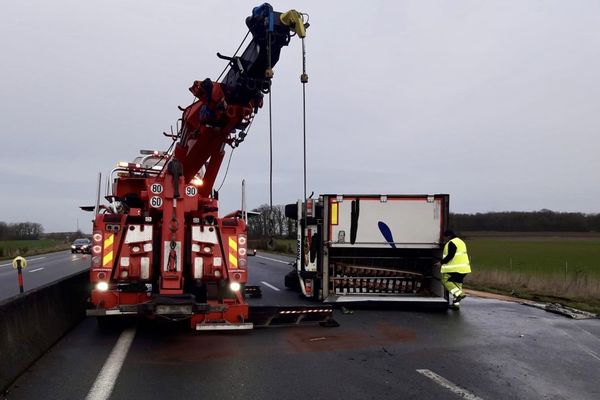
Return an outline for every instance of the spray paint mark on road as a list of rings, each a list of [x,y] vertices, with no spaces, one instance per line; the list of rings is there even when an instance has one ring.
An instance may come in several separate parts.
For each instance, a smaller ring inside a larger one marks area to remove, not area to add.
[[[109,399],[126,357],[135,336],[136,332],[135,328],[131,328],[122,332],[115,346],[108,357],[88,394],[85,400],[104,400]]]
[[[482,400],[481,398],[475,395],[463,388],[451,382],[430,370],[426,369],[417,369],[416,371],[437,383],[439,385],[460,396],[465,399],[472,400]]]

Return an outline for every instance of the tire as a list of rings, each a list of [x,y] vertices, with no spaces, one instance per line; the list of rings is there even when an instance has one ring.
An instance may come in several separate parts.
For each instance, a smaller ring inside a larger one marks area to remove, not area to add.
[[[285,274],[284,283],[285,287],[291,290],[300,292],[300,284],[298,276],[296,271],[291,271],[291,272],[286,275]]]

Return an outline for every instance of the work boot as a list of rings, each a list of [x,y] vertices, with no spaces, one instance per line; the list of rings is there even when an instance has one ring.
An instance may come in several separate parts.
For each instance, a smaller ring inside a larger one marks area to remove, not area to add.
[[[463,292],[462,292],[454,298],[454,303],[458,303],[459,302],[466,297],[466,294]]]
[[[459,302],[456,301],[452,303],[449,307],[450,309],[455,310],[460,310],[460,302]]]

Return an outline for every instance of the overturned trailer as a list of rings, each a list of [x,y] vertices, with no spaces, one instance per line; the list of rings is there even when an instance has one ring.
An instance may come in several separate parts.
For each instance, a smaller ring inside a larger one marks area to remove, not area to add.
[[[410,303],[445,308],[448,304],[448,294],[441,283],[438,261],[442,258],[443,233],[448,224],[449,198],[448,194],[422,195],[369,195],[328,194],[286,206],[286,216],[297,221],[297,259],[292,270],[285,278],[286,287],[299,290],[306,297],[331,303],[394,302]]]

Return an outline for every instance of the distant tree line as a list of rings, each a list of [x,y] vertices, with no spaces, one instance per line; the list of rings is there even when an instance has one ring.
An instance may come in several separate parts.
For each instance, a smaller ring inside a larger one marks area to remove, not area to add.
[[[43,228],[41,224],[37,223],[30,222],[12,223],[7,223],[0,220],[0,240],[35,240],[39,239],[43,232]]]
[[[531,212],[496,212],[469,214],[450,214],[450,227],[455,230],[460,231],[493,231],[508,232],[512,231],[521,232],[600,232],[600,214],[589,214],[570,212],[556,212],[544,209],[543,210]]]
[[[59,241],[70,242],[74,241],[75,239],[89,237],[87,238],[91,238],[91,235],[85,234],[79,230],[74,232],[62,232],[44,233],[42,236],[43,239],[51,239]]]

